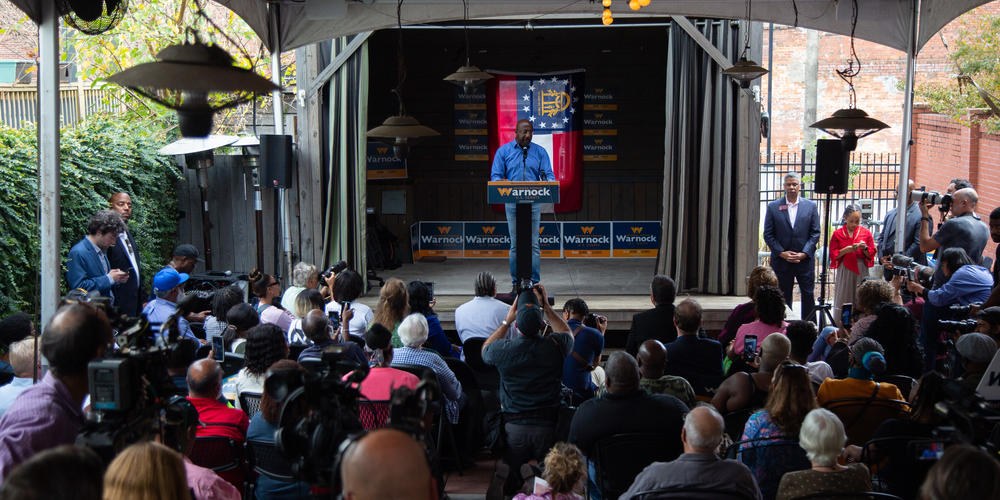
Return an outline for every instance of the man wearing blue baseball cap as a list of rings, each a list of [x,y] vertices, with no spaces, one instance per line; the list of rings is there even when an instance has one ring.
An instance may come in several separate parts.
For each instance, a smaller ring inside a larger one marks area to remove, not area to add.
[[[188,280],[189,275],[185,273],[180,273],[172,267],[168,266],[158,271],[153,279],[153,291],[156,298],[145,305],[142,311],[146,318],[154,335],[160,335],[162,326],[175,312],[177,308],[176,303],[182,292],[182,284]],[[178,316],[177,321],[181,337],[188,338],[204,343],[194,335],[190,328],[188,320]]]

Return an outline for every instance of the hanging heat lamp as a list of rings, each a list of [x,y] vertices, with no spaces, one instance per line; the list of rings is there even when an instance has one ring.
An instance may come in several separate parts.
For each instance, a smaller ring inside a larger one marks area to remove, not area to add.
[[[469,17],[467,0],[463,0],[463,7],[464,11],[463,24],[465,43],[466,61],[464,66],[459,67],[457,71],[443,78],[444,80],[460,87],[467,92],[493,78],[493,75],[482,71],[476,66],[472,65],[470,60],[471,50],[471,45],[469,41],[468,19]]]
[[[747,54],[750,48],[750,28],[752,0],[747,0],[746,5],[746,16],[745,39],[744,47],[739,60],[730,67],[722,72],[740,83],[740,87],[745,89],[749,88],[752,81],[768,73],[768,70],[757,63],[747,58]]]
[[[394,156],[399,159],[405,159],[408,154],[410,145],[423,138],[441,135],[437,132],[426,126],[421,125],[416,119],[406,114],[405,105],[402,95],[402,89],[406,76],[406,72],[403,54],[403,42],[401,20],[401,10],[402,0],[398,0],[397,5],[398,46],[397,51],[397,73],[398,77],[397,86],[390,91],[398,98],[399,108],[399,113],[386,119],[382,125],[368,131],[365,136],[376,139],[393,147]]]
[[[830,135],[841,139],[843,151],[852,151],[856,149],[858,139],[875,133],[890,126],[870,116],[864,111],[856,107],[856,94],[852,79],[861,72],[861,63],[855,51],[854,38],[854,33],[857,22],[858,7],[857,0],[852,0],[853,9],[852,14],[852,26],[850,42],[850,57],[847,68],[835,72],[848,84],[849,94],[849,108],[837,110],[830,117],[817,121],[809,126],[818,129]]]
[[[264,94],[281,88],[269,80],[247,69],[234,66],[234,60],[225,50],[217,46],[202,43],[195,31],[189,31],[195,41],[167,47],[156,54],[157,61],[137,65],[110,76],[107,80],[132,90],[164,106],[177,111],[181,135],[185,137],[206,137],[211,133],[214,112],[236,106],[253,98],[255,94]]]

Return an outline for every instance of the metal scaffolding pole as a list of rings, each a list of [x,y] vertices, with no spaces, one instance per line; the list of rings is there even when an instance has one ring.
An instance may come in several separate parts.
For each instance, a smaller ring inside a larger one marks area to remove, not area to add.
[[[902,128],[897,214],[896,220],[897,224],[895,247],[899,252],[907,249],[907,242],[905,242],[906,210],[909,195],[908,190],[908,185],[910,161],[910,149],[912,145],[912,132],[911,128],[913,104],[913,96],[916,50],[917,27],[920,4],[920,0],[914,0],[911,4],[912,9],[906,59],[906,75],[904,95],[904,112]]]
[[[39,44],[38,91],[38,138],[40,229],[40,291],[41,324],[43,328],[55,313],[60,295],[60,224],[61,204],[59,188],[60,184],[60,151],[59,46],[59,17],[54,0],[44,0],[40,2],[42,10],[41,21],[38,27]]]

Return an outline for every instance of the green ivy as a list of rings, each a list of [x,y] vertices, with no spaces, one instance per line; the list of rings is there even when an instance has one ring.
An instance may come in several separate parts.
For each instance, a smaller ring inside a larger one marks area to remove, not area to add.
[[[85,236],[88,218],[98,210],[107,208],[110,195],[120,190],[129,193],[133,202],[133,213],[129,225],[139,247],[142,265],[141,274],[148,290],[151,276],[165,263],[175,241],[178,217],[176,187],[181,175],[171,158],[156,153],[166,139],[161,127],[107,115],[93,115],[86,122],[61,130],[60,147],[61,168],[60,185],[61,207],[61,255],[63,260],[73,245]],[[36,128],[30,127],[16,129],[0,126],[0,216],[3,226],[0,239],[0,317],[17,310],[37,314],[40,289],[40,243]],[[60,272],[61,289],[66,290],[64,264]]]

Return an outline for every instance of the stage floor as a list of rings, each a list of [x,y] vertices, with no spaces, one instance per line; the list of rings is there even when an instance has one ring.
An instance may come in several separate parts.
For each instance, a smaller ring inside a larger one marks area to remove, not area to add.
[[[554,295],[567,297],[622,294],[648,296],[650,280],[654,274],[655,259],[541,259],[541,283]],[[490,271],[496,279],[499,293],[510,292],[509,264],[507,259],[449,259],[438,263],[420,262],[404,265],[397,269],[379,273],[382,278],[395,277],[408,282],[412,280],[433,281],[436,295],[473,295],[475,277],[482,271]]]

